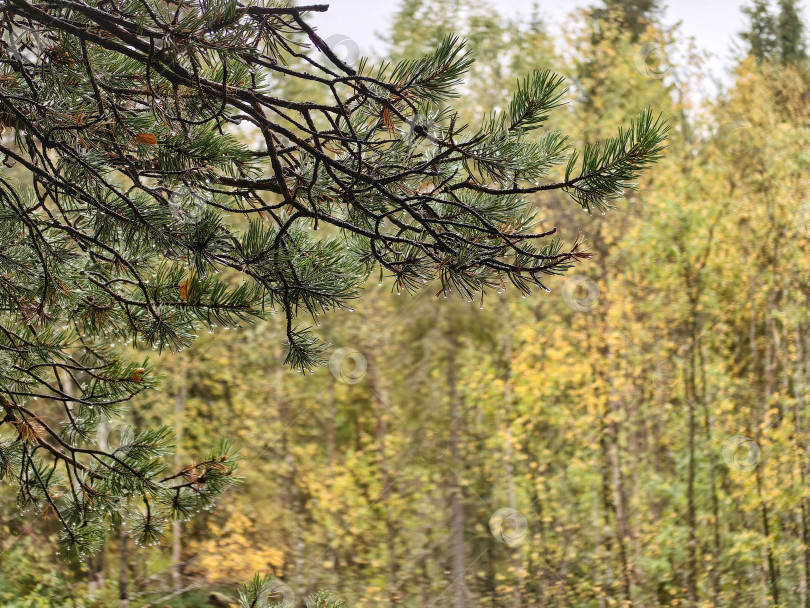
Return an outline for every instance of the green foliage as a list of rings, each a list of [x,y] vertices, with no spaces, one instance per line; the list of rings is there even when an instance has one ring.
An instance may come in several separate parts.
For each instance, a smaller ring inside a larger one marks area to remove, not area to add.
[[[307,24],[306,10],[275,2],[126,0],[111,8],[104,0],[64,4],[38,1],[9,4],[4,12],[0,64],[0,124],[14,136],[0,145],[5,161],[0,177],[0,423],[0,475],[19,488],[19,507],[56,518],[62,552],[79,558],[102,549],[111,523],[124,526],[141,546],[162,543],[171,525],[213,505],[216,497],[236,482],[237,451],[226,441],[188,464],[170,463],[174,439],[171,425],[131,425],[114,442],[107,437],[114,418],[130,416],[126,404],[145,390],[157,388],[156,362],[147,361],[141,349],[178,353],[192,346],[202,330],[238,328],[281,313],[287,364],[304,373],[325,362],[326,345],[302,319],[318,324],[323,314],[348,309],[369,275],[378,270],[399,290],[414,292],[435,281],[446,295],[455,291],[468,300],[513,285],[524,295],[591,255],[577,238],[569,247],[543,228],[527,196],[547,191],[567,193],[586,210],[603,209],[633,186],[641,171],[660,159],[668,127],[645,112],[616,138],[577,150],[560,130],[538,133],[567,94],[560,75],[534,67],[516,86],[506,112],[493,112],[473,126],[452,105],[473,66],[473,53],[463,39],[445,32],[421,57],[401,57],[391,63],[347,65]],[[476,28],[497,32],[497,20],[475,17]],[[566,165],[565,180],[541,183]]]
[[[799,64],[807,59],[806,46],[804,38],[805,32],[805,27],[800,17],[796,0],[780,0],[779,5],[778,27],[779,51],[781,62],[787,64]]]
[[[444,38],[432,53],[416,60],[403,60],[396,65],[391,74],[390,81],[405,95],[411,95],[425,102],[437,104],[457,96],[456,89],[472,64],[473,59],[459,38],[451,35]]]
[[[628,130],[620,130],[618,137],[609,139],[602,144],[586,145],[582,154],[580,173],[575,174],[578,159],[577,155],[572,155],[568,163],[565,177],[566,189],[572,196],[586,210],[598,209],[604,212],[609,206],[609,201],[621,197],[626,189],[635,189],[635,181],[642,169],[662,158],[663,147],[662,142],[668,130],[663,123],[660,115],[656,118],[650,110],[645,110],[640,113],[635,122]]]
[[[751,4],[742,9],[749,20],[749,29],[740,35],[747,45],[749,53],[760,61],[778,61],[784,64],[797,64],[805,61],[807,57],[804,37],[805,27],[800,17],[796,0],[780,0],[778,16],[771,12],[770,3],[765,0],[753,0]]]
[[[660,0],[603,0],[603,5],[592,9],[592,15],[595,20],[614,21],[618,27],[619,31],[628,33],[633,42],[638,41],[659,14],[662,8]],[[604,34],[598,24],[594,31],[598,38]]]

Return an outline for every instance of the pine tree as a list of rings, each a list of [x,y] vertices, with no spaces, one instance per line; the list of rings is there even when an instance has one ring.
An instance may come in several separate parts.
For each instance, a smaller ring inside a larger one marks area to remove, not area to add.
[[[650,23],[661,9],[659,0],[603,0],[603,6],[594,8],[592,13],[594,20],[615,20],[621,32],[629,32],[633,41],[638,40],[646,30]]]
[[[741,9],[750,22],[748,31],[741,34],[741,38],[748,44],[748,53],[761,61],[770,59],[773,55],[777,46],[776,33],[776,24],[769,8],[769,2],[765,0],[753,0],[752,4]]]
[[[561,190],[588,212],[607,209],[663,153],[667,124],[647,109],[617,136],[577,151],[560,131],[540,131],[553,109],[564,103],[563,79],[548,71],[534,71],[521,81],[506,111],[489,113],[477,127],[463,124],[450,106],[473,60],[463,41],[448,35],[426,57],[373,67],[364,60],[353,66],[341,60],[306,22],[306,13],[327,8],[228,0],[91,0],[75,4],[42,0],[10,0],[3,5],[0,80],[0,124],[14,136],[0,144],[7,172],[0,174],[0,415],[0,476],[19,486],[19,507],[50,512],[62,525],[62,549],[85,554],[99,548],[111,520],[126,522],[140,544],[160,542],[170,522],[190,518],[235,481],[236,451],[224,441],[200,460],[170,471],[172,428],[127,429],[101,450],[98,431],[138,393],[157,386],[155,368],[127,346],[179,351],[191,345],[200,329],[235,328],[277,313],[284,317],[287,364],[304,372],[321,363],[326,347],[300,319],[348,308],[372,271],[388,278],[396,291],[414,291],[431,282],[466,299],[511,285],[525,295],[588,256],[579,237],[568,248],[548,230],[541,232],[525,196],[542,191]],[[310,102],[277,96],[291,80],[313,88]]]
[[[800,17],[796,0],[779,0],[779,15],[774,15],[770,9],[770,3],[766,0],[754,0],[751,5],[742,9],[750,23],[748,31],[742,33],[741,37],[747,45],[748,53],[760,61],[777,61],[783,64],[800,63],[807,58],[804,36],[804,25]]]
[[[807,59],[806,49],[804,39],[804,25],[799,14],[796,0],[780,0],[779,4],[780,10],[778,20],[778,39],[780,59],[783,64],[800,63]]]

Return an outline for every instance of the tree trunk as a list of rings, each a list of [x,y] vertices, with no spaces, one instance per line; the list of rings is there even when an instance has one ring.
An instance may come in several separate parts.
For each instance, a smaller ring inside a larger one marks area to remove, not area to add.
[[[95,593],[103,589],[105,584],[104,569],[104,545],[102,545],[96,554],[88,557],[86,561],[88,570],[87,574],[88,578],[88,592]]]
[[[451,466],[450,481],[452,529],[452,584],[455,608],[466,608],[464,521],[462,486],[460,481],[461,465],[459,429],[460,423],[460,409],[457,379],[457,355],[458,345],[457,340],[450,329],[448,336],[447,371],[447,384],[449,401]]]
[[[335,378],[330,373],[327,377],[329,384],[328,390],[329,406],[329,412],[326,435],[328,466],[330,480],[334,480],[335,461],[337,446],[336,444],[337,440],[336,423],[337,415],[337,402],[335,392]],[[327,534],[327,539],[332,562],[332,570],[335,575],[333,581],[334,589],[336,593],[340,593],[340,583],[342,578],[339,574],[340,563],[338,549],[334,545],[335,535],[330,525]]]
[[[511,344],[511,328],[507,326],[505,339],[504,360],[505,371],[504,384],[504,410],[505,428],[504,451],[504,468],[507,502],[508,507],[516,511],[516,505],[514,481],[514,472],[512,430],[512,389],[511,366],[512,353]],[[525,583],[520,548],[519,544],[511,548],[513,565],[516,573],[517,582],[514,593],[513,602],[513,608],[521,608],[523,590]]]
[[[687,503],[688,544],[687,549],[688,556],[687,585],[688,597],[692,606],[696,607],[698,602],[697,583],[697,529],[695,495],[695,442],[696,426],[695,403],[691,397],[687,397],[688,417],[688,470]]]
[[[396,550],[396,529],[388,504],[392,491],[393,479],[391,475],[386,451],[387,445],[387,414],[386,410],[389,406],[388,390],[380,373],[377,352],[368,352],[368,368],[372,394],[377,420],[376,437],[379,460],[378,465],[382,486],[382,491],[378,503],[383,506],[385,515],[386,541],[388,556],[388,589],[390,606],[396,606],[400,601],[400,594],[398,582],[398,566]],[[371,347],[369,351],[375,350]]]
[[[774,604],[779,605],[779,579],[778,568],[771,544],[769,513],[768,506],[763,494],[762,485],[762,476],[761,467],[757,465],[755,469],[757,492],[761,508],[762,530],[764,538],[764,555],[768,576],[770,596]],[[775,332],[775,319],[770,315],[765,324],[765,352],[764,365],[765,387],[764,401],[765,407],[760,417],[760,423],[757,427],[756,441],[758,445],[761,441],[761,435],[762,423],[766,418],[770,401],[775,389],[776,352],[771,337]],[[772,290],[767,297],[768,311],[773,311],[776,304]]]
[[[175,395],[175,434],[176,440],[175,463],[175,469],[179,470],[183,465],[181,452],[182,448],[184,424],[184,415],[187,397],[186,373],[185,362],[181,358],[182,371],[179,376],[178,380],[180,384]],[[182,572],[182,524],[178,521],[172,521],[172,548],[171,567],[172,585],[175,592],[183,589]]]
[[[607,452],[609,467],[610,486],[612,494],[611,502],[613,510],[616,542],[618,553],[622,591],[626,602],[632,603],[632,590],[631,569],[628,558],[627,544],[630,537],[630,523],[622,465],[621,444],[621,431],[620,426],[622,418],[621,404],[615,380],[619,372],[617,367],[615,353],[609,337],[613,334],[610,316],[610,300],[603,296],[602,302],[604,349],[607,366],[607,377],[603,378],[608,391],[605,397],[607,404],[604,417],[607,421],[607,431],[608,439]],[[602,268],[603,281],[608,282],[608,270],[603,261]],[[602,367],[603,375],[606,370]]]
[[[128,585],[129,572],[128,553],[128,536],[123,523],[119,529],[119,538],[120,542],[119,557],[119,569],[118,586],[119,608],[129,608]]]
[[[293,541],[290,549],[294,563],[295,581],[294,592],[296,605],[303,606],[307,592],[305,578],[305,544],[303,538],[303,526],[302,499],[300,490],[296,482],[296,464],[290,451],[288,433],[292,420],[289,405],[283,393],[283,363],[284,357],[280,346],[277,353],[274,395],[279,413],[279,420],[281,427],[281,455],[284,461],[286,470],[284,474],[285,497],[289,511],[293,516],[293,525],[290,531]],[[285,558],[285,578],[288,574],[288,568],[290,560],[289,552]]]
[[[806,354],[800,328],[796,328],[795,333],[796,362],[793,378],[794,405],[793,409],[794,425],[794,449],[799,461],[797,466],[800,477],[800,488],[806,487],[807,479],[807,447],[801,440],[800,435],[803,429],[803,422],[801,414],[804,408],[804,391],[807,384],[807,379],[803,369]],[[804,608],[810,608],[810,525],[808,525],[808,519],[810,512],[807,499],[802,495],[799,504],[798,522],[802,541],[802,560],[803,570],[800,582],[801,604]]]

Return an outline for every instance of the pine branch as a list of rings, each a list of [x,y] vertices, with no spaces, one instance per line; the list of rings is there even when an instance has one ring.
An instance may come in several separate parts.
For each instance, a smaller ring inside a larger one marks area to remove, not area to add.
[[[376,67],[344,63],[305,20],[306,12],[326,10],[325,5],[264,7],[230,0],[173,1],[165,11],[145,10],[143,2],[60,1],[8,0],[0,10],[0,127],[14,136],[0,142],[5,167],[26,173],[25,187],[0,172],[0,393],[3,409],[0,427],[15,439],[0,438],[0,475],[18,484],[21,504],[52,511],[62,526],[64,549],[91,552],[103,541],[110,513],[129,519],[140,543],[159,542],[171,518],[184,519],[235,482],[236,453],[224,444],[202,461],[171,472],[165,462],[173,440],[167,429],[128,430],[119,444],[101,449],[93,439],[101,424],[121,411],[132,397],[157,385],[147,360],[126,360],[121,350],[129,345],[178,350],[192,345],[200,330],[261,321],[270,312],[285,315],[286,363],[304,372],[323,363],[326,346],[299,321],[351,306],[371,271],[388,277],[396,289],[414,291],[430,283],[469,299],[512,284],[521,294],[545,288],[542,280],[590,257],[579,237],[567,246],[549,230],[540,231],[528,193],[563,190],[587,210],[603,209],[635,184],[641,172],[662,157],[667,126],[647,109],[619,136],[576,152],[563,132],[539,132],[566,95],[561,76],[538,70],[521,81],[507,111],[487,116],[475,128],[462,124],[452,104],[474,59],[462,40],[450,35],[423,59]],[[46,418],[36,408],[44,400],[59,407],[58,423]],[[60,476],[71,490],[57,497],[53,487]],[[566,165],[564,181],[543,183]],[[287,93],[305,88],[305,101]]]

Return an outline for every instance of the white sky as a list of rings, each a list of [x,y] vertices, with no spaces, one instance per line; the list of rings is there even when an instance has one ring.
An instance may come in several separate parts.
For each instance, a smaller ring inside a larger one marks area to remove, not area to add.
[[[715,78],[725,79],[725,72],[730,64],[732,43],[745,26],[745,20],[740,8],[749,3],[744,0],[669,0],[664,21],[669,24],[681,21],[683,34],[693,37],[698,48],[711,53],[712,57],[707,66]],[[345,36],[353,40],[359,48],[361,54],[369,53],[373,49],[384,52],[384,44],[377,38],[376,33],[385,34],[398,4],[398,0],[319,0],[330,4],[330,10],[324,14],[310,14],[310,18],[317,25],[321,36]],[[529,15],[533,4],[537,1],[541,11],[552,24],[560,22],[565,15],[575,8],[595,4],[598,0],[487,0],[505,16]],[[800,0],[805,20],[810,16],[810,0]]]

